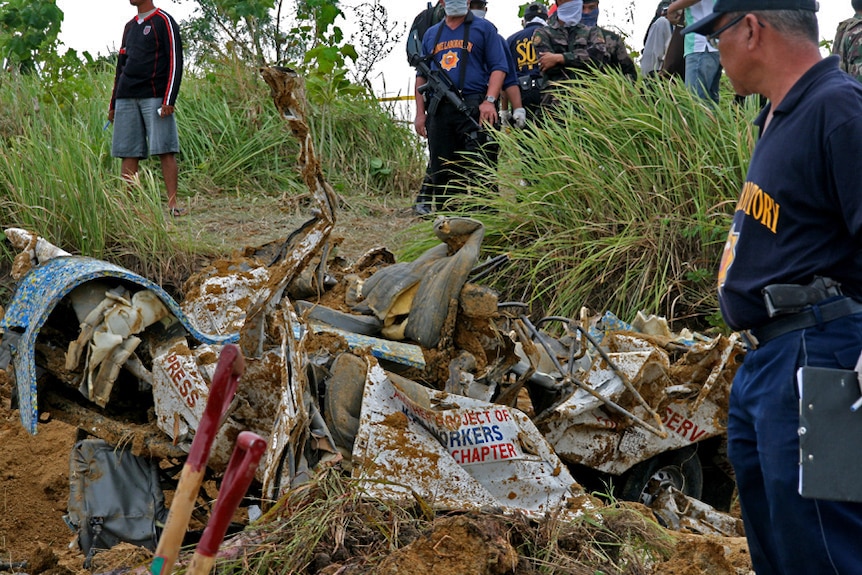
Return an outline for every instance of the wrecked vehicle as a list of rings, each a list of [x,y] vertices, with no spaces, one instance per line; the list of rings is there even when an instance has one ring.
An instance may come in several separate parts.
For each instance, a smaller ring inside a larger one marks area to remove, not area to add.
[[[622,324],[609,312],[590,326],[567,322],[572,341],[579,335],[580,345],[570,344],[569,362],[559,363],[551,373],[574,382],[577,389],[570,395],[556,395],[560,399],[533,419],[564,461],[585,470],[579,477],[594,478],[587,470],[599,471],[603,481],[612,480],[616,497],[650,504],[658,495],[656,485],[670,484],[685,494],[723,509],[729,508],[734,485],[731,468],[727,462],[725,436],[730,384],[744,351],[736,336],[707,338],[698,335],[674,336],[662,319],[639,314],[635,325]],[[581,374],[572,368],[579,352],[590,358]]]
[[[374,249],[340,270],[328,258],[337,201],[319,166],[303,114],[302,80],[286,69],[266,68],[261,72],[272,90],[275,106],[301,144],[299,167],[317,205],[314,216],[287,238],[268,263],[260,250],[211,265],[188,280],[181,304],[152,282],[113,264],[68,254],[31,232],[9,228],[5,236],[19,252],[13,272],[19,285],[1,321],[0,365],[14,382],[22,425],[37,434],[40,411],[74,425],[87,434],[156,461],[186,458],[201,418],[221,346],[237,342],[245,358],[245,371],[214,442],[207,466],[215,474],[225,471],[235,437],[248,430],[267,440],[265,459],[257,474],[261,506],[266,508],[320,467],[339,464],[353,473],[369,496],[390,499],[417,497],[442,510],[496,508],[538,516],[549,512],[586,513],[600,504],[582,488],[601,489],[608,481],[620,497],[652,503],[670,488],[726,509],[733,486],[723,449],[729,387],[743,351],[735,337],[673,336],[659,318],[641,318],[640,325],[627,325],[608,314],[600,318],[543,318],[533,323],[520,304],[498,301],[498,295],[475,280],[502,259],[479,262],[484,226],[473,218],[438,218],[433,228],[440,243],[413,262],[397,263],[386,249]]]

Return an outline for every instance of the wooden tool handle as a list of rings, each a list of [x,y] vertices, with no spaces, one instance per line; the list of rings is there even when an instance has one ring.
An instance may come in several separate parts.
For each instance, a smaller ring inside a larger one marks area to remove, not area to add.
[[[215,557],[202,554],[202,553],[196,550],[186,572],[186,575],[207,575],[211,570],[215,561]]]
[[[160,538],[150,570],[153,575],[168,575],[171,571],[179,553],[205,472],[212,444],[225,413],[233,398],[240,377],[244,368],[244,360],[237,345],[229,344],[222,349],[210,389],[205,410],[197,429],[175,493],[164,529]]]

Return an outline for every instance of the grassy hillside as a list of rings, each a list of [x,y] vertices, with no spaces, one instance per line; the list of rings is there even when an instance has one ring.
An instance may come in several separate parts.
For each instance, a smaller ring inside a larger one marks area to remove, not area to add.
[[[730,219],[755,139],[750,124],[756,111],[753,101],[742,106],[733,104],[731,94],[725,92],[720,106],[710,107],[679,85],[632,83],[617,75],[592,78],[566,86],[559,115],[527,131],[507,130],[500,137],[502,152],[498,171],[478,163],[476,167],[483,179],[481,187],[469,190],[468,209],[475,208],[475,216],[487,224],[484,247],[488,255],[510,253],[512,264],[492,278],[498,288],[511,298],[530,302],[547,314],[576,317],[582,305],[600,313],[610,309],[622,318],[631,320],[639,309],[676,320],[676,327],[718,325],[715,278]],[[430,245],[427,234],[411,247],[411,255]]]
[[[499,137],[502,150],[499,169],[477,164],[483,186],[468,191],[474,215],[486,223],[485,254],[510,253],[512,263],[490,279],[507,298],[527,301],[544,314],[575,316],[582,306],[631,318],[640,309],[699,327],[720,325],[714,293],[715,273],[738,186],[742,180],[753,143],[750,121],[756,109],[733,105],[727,93],[718,107],[707,106],[678,85],[631,83],[617,76],[603,76],[567,86],[560,115],[526,131],[504,130]],[[88,72],[47,86],[33,77],[7,76],[0,86],[0,101],[9,112],[0,122],[0,182],[3,224],[31,228],[68,250],[114,261],[175,286],[195,267],[196,258],[231,251],[218,225],[235,221],[218,215],[219,209],[239,213],[258,205],[262,212],[291,209],[302,215],[307,192],[294,166],[298,146],[269,100],[269,91],[254,68],[229,60],[185,79],[177,109],[181,133],[180,202],[208,207],[211,226],[176,226],[166,214],[158,160],[145,161],[139,184],[130,187],[119,179],[119,160],[110,157],[111,126],[103,130],[113,76],[110,67],[94,63]],[[375,207],[393,203],[408,206],[424,171],[424,144],[372,98],[348,95],[317,97],[309,93],[309,120],[326,174],[349,212],[375,219]],[[410,259],[436,241],[423,220],[398,238],[402,259]],[[380,241],[395,249],[396,239],[385,229]],[[290,230],[274,229],[271,237],[284,237]]]
[[[221,231],[234,220],[222,214],[222,230],[181,225],[168,217],[158,158],[143,161],[140,182],[130,187],[119,176],[119,160],[110,156],[112,127],[105,125],[114,71],[97,63],[74,78],[46,83],[33,76],[6,75],[0,86],[0,101],[7,113],[0,123],[0,203],[4,225],[32,229],[69,251],[118,262],[148,276],[176,285],[194,268],[196,257],[227,253],[241,246],[225,241]],[[299,146],[274,108],[268,88],[254,68],[235,62],[221,62],[206,73],[185,75],[176,111],[180,133],[180,204],[193,205],[204,203],[217,224],[219,210],[234,212],[265,204],[267,210],[289,209],[296,211],[308,193],[294,165]],[[366,96],[346,96],[334,102],[315,101],[313,93],[309,95],[309,120],[327,177],[350,209],[359,209],[394,198],[405,202],[425,170],[422,150],[408,126],[399,123],[377,102]],[[273,237],[285,237],[291,230],[273,230]]]

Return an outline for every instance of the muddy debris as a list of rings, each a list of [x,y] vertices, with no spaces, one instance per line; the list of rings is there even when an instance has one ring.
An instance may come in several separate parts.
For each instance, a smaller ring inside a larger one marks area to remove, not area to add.
[[[502,575],[516,573],[520,556],[506,538],[506,525],[492,517],[456,516],[442,518],[434,521],[430,532],[421,536],[414,542],[388,556],[377,569],[378,575],[402,575],[406,573],[435,573],[441,575]]]
[[[607,504],[592,491],[644,505],[658,522],[677,530],[738,537],[738,521],[728,515],[734,487],[725,441],[728,387],[745,351],[735,337],[669,332],[665,319],[640,313],[630,325],[608,312],[597,314],[584,310],[578,318],[534,317],[478,282],[488,268],[505,264],[505,257],[480,261],[484,224],[468,217],[439,217],[432,225],[439,242],[414,261],[400,263],[384,248],[372,250],[353,263],[330,257],[338,199],[321,172],[304,119],[302,79],[284,68],[263,69],[278,112],[301,143],[300,169],[316,205],[312,217],[277,246],[244,249],[207,267],[186,282],[184,301],[178,302],[152,281],[108,262],[68,254],[31,231],[9,228],[5,235],[16,248],[16,290],[1,319],[0,372],[23,429],[34,435],[55,421],[76,427],[81,441],[103,440],[120,452],[154,460],[172,487],[203,421],[221,352],[238,344],[247,368],[220,421],[202,472],[211,486],[224,474],[239,435],[250,431],[267,442],[265,457],[255,471],[252,499],[236,517],[246,525],[292,491],[334,466],[351,476],[364,497],[412,505],[418,500],[436,513],[471,512],[437,519],[430,531],[383,560],[379,573],[422,572],[496,574],[530,572],[507,536],[505,523],[482,510],[536,522],[551,516],[562,522],[594,516]],[[95,565],[119,569],[149,560],[118,546],[90,555]],[[319,572],[339,572],[339,558],[320,551],[313,561]],[[44,493],[58,498],[64,478],[44,477]],[[202,526],[217,492],[202,493]],[[151,554],[158,541],[154,509],[152,537],[141,549]],[[696,559],[706,569],[720,561]],[[116,480],[117,494],[131,477]],[[129,541],[119,522],[120,541]]]

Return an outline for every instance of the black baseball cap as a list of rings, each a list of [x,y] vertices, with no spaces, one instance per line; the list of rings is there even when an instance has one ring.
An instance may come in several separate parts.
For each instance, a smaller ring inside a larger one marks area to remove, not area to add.
[[[548,8],[544,4],[538,3],[532,3],[525,10],[523,18],[525,22],[529,22],[535,18],[541,18],[544,20],[548,20]]]
[[[695,33],[708,36],[714,29],[715,25],[724,13],[749,12],[775,10],[804,10],[817,11],[819,8],[817,0],[716,0],[712,14],[683,29],[681,34]]]

